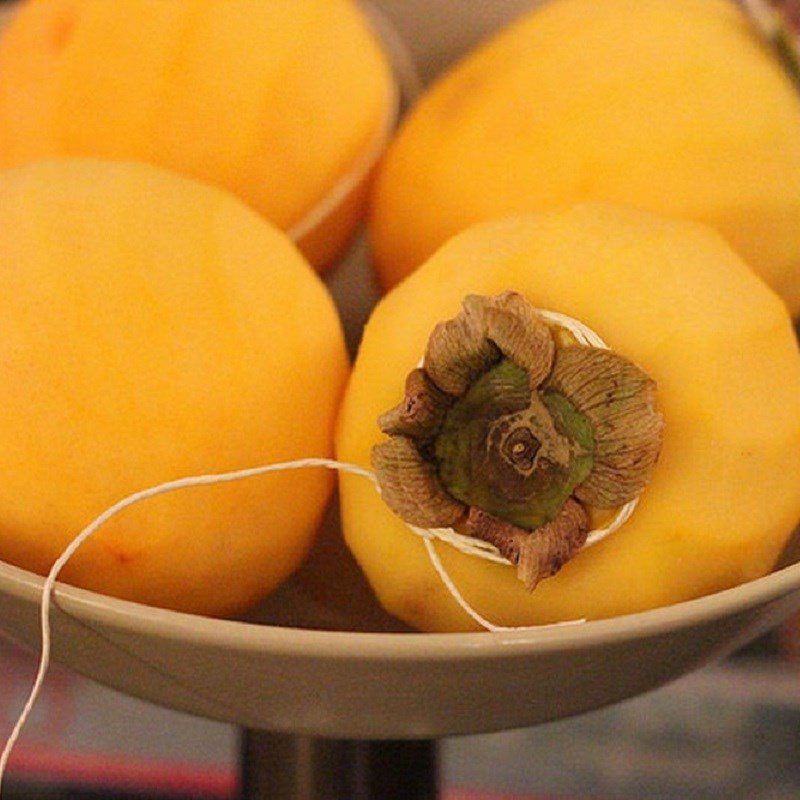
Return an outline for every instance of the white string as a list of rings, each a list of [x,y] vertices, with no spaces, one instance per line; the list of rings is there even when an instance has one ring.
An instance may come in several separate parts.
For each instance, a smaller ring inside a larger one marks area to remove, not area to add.
[[[800,33],[792,19],[792,9],[789,7],[781,9],[767,0],[742,0],[743,9],[757,31],[779,54],[783,60],[788,60],[787,68],[792,76],[796,78],[800,69]]]
[[[472,555],[495,563],[507,565],[511,564],[499,551],[493,544],[467,535],[461,534],[451,528],[437,528],[425,529],[406,523],[409,528],[417,535],[427,540],[432,539],[438,539],[447,543],[459,551],[468,555]]]
[[[606,350],[610,348],[606,343],[597,333],[580,321],[562,313],[541,309],[537,309],[537,313],[547,321],[566,329],[575,337],[579,344]]]
[[[0,756],[0,797],[9,758],[40,694],[51,660],[51,636],[50,613],[58,577],[65,566],[79,548],[109,520],[130,506],[156,496],[183,489],[238,481],[274,472],[313,468],[325,468],[349,473],[370,480],[380,494],[380,488],[375,473],[358,465],[322,458],[307,458],[298,460],[254,467],[225,473],[200,475],[169,481],[134,493],[124,498],[103,512],[77,535],[54,563],[43,584],[40,612],[41,634],[41,652],[38,670],[29,696]],[[584,623],[582,619],[544,625],[512,627],[496,625],[479,614],[465,599],[446,570],[435,548],[434,539],[442,540],[464,553],[497,563],[510,564],[492,544],[459,533],[449,528],[424,529],[408,524],[412,532],[423,539],[430,561],[445,586],[460,607],[476,622],[489,632],[501,632],[539,629]],[[559,313],[540,310],[540,314],[547,320],[568,329],[580,344],[607,349],[605,342],[593,331],[578,321]],[[591,531],[584,547],[594,544],[615,531],[629,519],[638,502],[637,498],[621,508],[610,524],[604,528]]]
[[[465,599],[446,570],[435,548],[433,536],[425,536],[424,541],[430,561],[448,590],[461,608],[476,622],[490,632],[503,632],[533,630],[540,630],[546,628],[567,626],[585,623],[586,619],[579,619],[532,626],[503,626],[492,623],[477,612]]]
[[[781,19],[779,13],[764,0],[742,0],[742,4],[747,14],[763,36],[768,39],[772,39],[777,36],[781,29]]]
[[[43,585],[40,611],[41,633],[41,653],[38,671],[30,694],[0,756],[0,797],[9,758],[38,698],[50,663],[51,650],[50,608],[57,578],[66,564],[85,541],[89,539],[105,523],[125,509],[144,500],[173,491],[188,488],[237,481],[273,472],[318,467],[343,471],[369,479],[377,486],[377,480],[374,473],[357,465],[344,463],[322,458],[309,458],[300,460],[257,467],[225,473],[188,477],[164,483],[132,494],[121,500],[102,513],[76,536],[53,565]]]

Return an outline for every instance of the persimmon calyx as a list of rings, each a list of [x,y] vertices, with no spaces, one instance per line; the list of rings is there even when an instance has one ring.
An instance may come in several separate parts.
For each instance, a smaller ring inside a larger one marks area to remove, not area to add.
[[[379,428],[391,438],[373,447],[372,460],[384,500],[406,523],[425,528],[455,527],[492,544],[513,564],[529,589],[556,572],[583,547],[589,531],[589,508],[617,508],[637,497],[648,483],[660,452],[664,420],[656,408],[656,384],[638,366],[611,351],[579,345],[562,329],[552,328],[522,295],[509,291],[493,297],[467,296],[457,317],[437,325],[428,341],[423,364],[408,375],[403,402],[379,417]]]

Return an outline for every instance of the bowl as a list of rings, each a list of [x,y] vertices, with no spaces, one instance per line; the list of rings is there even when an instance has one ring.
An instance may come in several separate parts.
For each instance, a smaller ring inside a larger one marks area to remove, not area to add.
[[[735,650],[800,610],[800,547],[788,550],[779,568],[770,575],[726,591],[655,610],[604,620],[502,633],[426,634],[412,632],[383,612],[342,541],[335,507],[329,515],[312,556],[300,571],[245,620],[217,620],[149,607],[58,584],[52,613],[53,658],[80,673],[117,690],[173,709],[253,728],[298,734],[361,739],[411,739],[486,732],[532,725],[598,708],[655,688]],[[0,632],[35,652],[40,646],[39,613],[44,579],[0,561]],[[341,311],[352,350],[377,294],[368,265],[368,251],[362,238],[328,280]],[[330,214],[345,218],[363,199],[364,188],[383,144],[380,140],[335,191],[293,231],[296,240],[310,242]],[[389,38],[406,103],[418,84],[399,36],[392,33]],[[387,37],[387,20],[397,21],[414,8],[394,0],[374,0],[387,14],[377,24]],[[446,41],[445,18],[424,33],[440,42]],[[496,14],[487,15],[486,26],[500,24]],[[0,7],[0,24],[11,12]]]
[[[52,615],[54,659],[116,690],[174,709],[252,728],[298,734],[357,739],[411,739],[486,732],[528,726],[588,711],[649,691],[730,653],[800,610],[800,563],[792,563],[763,578],[706,597],[637,614],[579,624],[504,633],[428,634],[409,632],[382,612],[342,545],[333,513],[310,562],[248,620],[224,621],[161,610],[59,585]],[[0,629],[16,642],[36,650],[39,645],[39,610],[43,578],[0,562]],[[347,592],[331,591],[329,579],[333,569]]]

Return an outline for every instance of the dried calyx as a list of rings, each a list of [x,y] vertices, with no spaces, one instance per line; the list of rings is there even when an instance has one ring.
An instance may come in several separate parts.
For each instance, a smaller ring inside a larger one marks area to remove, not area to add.
[[[611,351],[578,345],[562,328],[551,328],[521,294],[506,292],[496,297],[468,296],[457,318],[438,324],[429,339],[422,368],[414,369],[407,378],[403,402],[378,418],[380,429],[391,437],[373,448],[372,459],[385,503],[408,524],[426,528],[452,528],[491,543],[513,564],[529,589],[556,572],[584,546],[589,530],[589,509],[615,509],[636,498],[649,480],[661,447],[663,420],[655,408],[655,384],[640,368]]]

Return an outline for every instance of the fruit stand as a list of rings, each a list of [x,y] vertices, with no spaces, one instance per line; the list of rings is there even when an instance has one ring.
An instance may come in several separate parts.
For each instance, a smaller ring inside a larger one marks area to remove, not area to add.
[[[224,605],[189,614],[58,583],[51,612],[53,660],[110,688],[164,707],[240,726],[245,730],[242,755],[243,793],[248,800],[431,800],[437,796],[437,741],[445,737],[528,727],[593,710],[650,691],[734,651],[800,611],[800,548],[790,545],[773,571],[734,586],[721,569],[719,583],[732,586],[691,599],[669,595],[662,606],[576,623],[534,625],[521,618],[496,632],[445,632],[452,597],[432,601],[434,593],[421,582],[418,596],[401,594],[393,617],[380,605],[366,576],[343,540],[339,508],[333,504],[309,558],[260,605],[231,619],[212,618]],[[408,107],[419,87],[479,40],[533,3],[510,2],[503,14],[476,0],[455,0],[424,25],[425,3],[387,0],[368,4],[391,54],[399,91],[391,106]],[[347,346],[354,351],[379,292],[368,245],[362,236],[324,279],[342,317]],[[40,647],[40,611],[44,581],[37,573],[0,561],[0,631],[33,652]],[[339,206],[313,218],[333,223],[337,244],[347,238],[335,223],[351,219],[378,153],[370,151],[354,182],[335,198]],[[346,486],[341,498],[364,531],[379,531],[383,507],[371,517],[370,502]],[[389,196],[386,207],[397,201],[394,220],[429,210],[413,176],[407,196]],[[725,326],[709,312],[705,329],[699,316],[688,318],[699,349]],[[709,559],[716,565],[728,544],[723,536],[709,536]],[[404,337],[374,327],[371,333],[391,349]],[[636,593],[617,584],[595,592],[597,603],[616,590],[623,599]],[[398,573],[414,560],[397,546],[393,567]],[[417,632],[402,621],[420,617],[438,632]],[[369,562],[373,540],[364,535],[357,561]],[[449,26],[456,4],[465,22],[457,36]],[[293,237],[312,253],[320,243],[304,233]],[[666,537],[661,557],[674,559],[675,542]],[[779,523],[771,526],[768,552],[782,534]],[[401,236],[385,231],[388,253]],[[730,445],[723,425],[716,441],[720,448]],[[359,427],[358,407],[344,423]],[[693,363],[693,381],[702,381],[702,369]],[[431,308],[438,299],[433,290],[425,296]],[[485,250],[502,251],[488,238]],[[460,572],[478,583],[480,573]],[[623,250],[634,250],[632,233]],[[384,577],[368,574],[375,587]],[[339,379],[332,373],[324,381],[327,386]],[[391,598],[391,574],[384,594]],[[781,272],[771,261],[764,269]],[[454,175],[462,168],[454,156]],[[463,620],[450,629],[464,631]],[[414,242],[409,251],[428,247]]]

